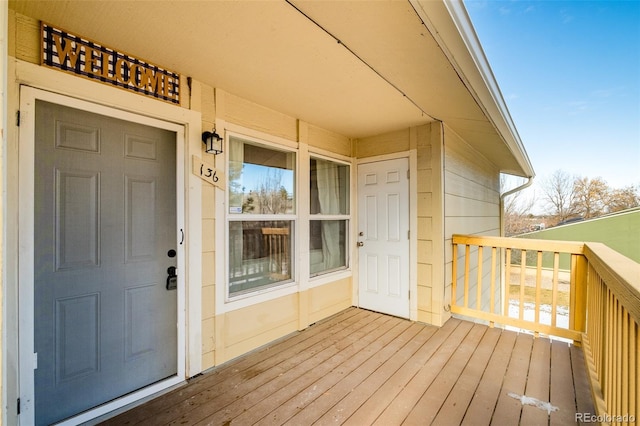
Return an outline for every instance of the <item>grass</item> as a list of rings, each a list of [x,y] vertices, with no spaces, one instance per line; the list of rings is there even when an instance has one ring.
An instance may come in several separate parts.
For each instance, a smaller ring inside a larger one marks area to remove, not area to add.
[[[536,291],[535,287],[525,286],[524,291],[524,302],[536,303]],[[569,307],[570,293],[563,291],[557,291],[557,306],[562,306]],[[552,305],[552,297],[553,293],[552,290],[546,289],[540,289],[540,303],[545,304]],[[520,285],[509,285],[509,298],[512,299],[519,300],[520,294]]]

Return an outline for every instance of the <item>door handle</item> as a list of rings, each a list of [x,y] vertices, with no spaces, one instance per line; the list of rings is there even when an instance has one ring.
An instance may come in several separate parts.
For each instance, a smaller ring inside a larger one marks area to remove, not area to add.
[[[172,266],[170,266],[167,270],[168,276],[166,282],[166,290],[173,290],[177,289],[177,280],[176,267]]]
[[[360,247],[364,246],[364,242],[357,242],[357,247]]]

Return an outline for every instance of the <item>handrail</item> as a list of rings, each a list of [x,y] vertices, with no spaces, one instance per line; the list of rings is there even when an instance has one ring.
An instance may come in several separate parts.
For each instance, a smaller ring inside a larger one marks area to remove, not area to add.
[[[451,312],[495,323],[517,327],[535,332],[570,338],[583,347],[597,414],[618,424],[635,424],[640,413],[640,265],[600,243],[583,243],[510,238],[454,235],[452,241],[453,250],[452,293]],[[551,307],[551,322],[545,325],[540,317],[544,293]],[[568,321],[562,327],[555,321],[558,310],[568,307]],[[569,268],[566,272],[560,269],[560,256],[570,256]],[[526,296],[528,309],[534,311],[533,318],[524,318]],[[547,275],[548,289],[543,289],[543,275]],[[561,285],[560,275],[565,275],[566,283]],[[550,257],[543,262],[543,254],[551,253]],[[509,312],[510,307],[517,311],[517,316]]]
[[[453,235],[453,271],[451,312],[505,325],[570,339],[581,342],[585,314],[583,305],[586,285],[586,271],[583,253],[585,243],[562,241],[552,241],[495,237]],[[560,254],[571,256],[570,285],[569,294],[567,327],[558,326],[557,320],[559,304]],[[502,309],[498,310],[494,301],[496,296],[508,294],[512,287],[517,289],[517,296],[511,305],[517,316],[509,315],[509,298],[502,297]],[[551,298],[550,309],[550,321],[546,324],[540,321],[542,293],[548,294]],[[463,304],[458,304],[458,275],[464,275],[462,298]],[[549,253],[553,256],[550,260],[552,268],[543,267],[543,253]],[[542,276],[552,274],[548,281],[551,288],[543,289]],[[512,271],[517,269],[519,276],[516,282],[511,281]],[[535,301],[533,309],[527,309],[527,297]],[[459,256],[464,258],[464,266],[462,271],[458,270]],[[534,319],[524,318],[527,311],[533,312]],[[462,256],[458,252],[459,244],[466,247]],[[476,247],[477,254],[472,260],[471,251],[472,246]],[[483,247],[491,247],[491,256],[485,254]],[[490,273],[483,272],[483,264],[490,266]],[[470,269],[475,269],[476,273],[471,282]],[[505,260],[498,259],[498,249],[505,251],[500,257]],[[475,299],[475,307],[470,305],[470,297]],[[512,259],[520,255],[519,265]],[[528,273],[535,273],[535,279],[527,277]],[[533,253],[533,258],[526,253]],[[470,295],[469,290],[475,291]]]
[[[621,417],[624,421],[612,423],[626,423],[625,414],[630,424],[637,420],[640,413],[640,338],[639,334],[640,314],[640,265],[600,243],[585,243],[585,256],[589,264],[588,278],[587,311],[588,315],[586,331],[583,340],[585,358],[598,414],[608,414]]]

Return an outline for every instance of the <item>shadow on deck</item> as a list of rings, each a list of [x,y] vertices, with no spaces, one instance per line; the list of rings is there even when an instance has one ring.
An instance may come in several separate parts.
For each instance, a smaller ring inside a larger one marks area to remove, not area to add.
[[[595,413],[581,349],[565,343],[452,319],[440,328],[355,308],[350,308],[305,330],[220,366],[192,380],[186,385],[108,420],[103,424],[120,425],[146,424],[271,425],[351,424],[355,425],[440,424],[445,425],[576,424],[576,413]]]

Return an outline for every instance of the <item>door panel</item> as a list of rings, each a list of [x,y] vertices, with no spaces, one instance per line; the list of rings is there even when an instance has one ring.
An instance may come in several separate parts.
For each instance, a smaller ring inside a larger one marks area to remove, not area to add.
[[[36,104],[34,224],[34,346],[39,359],[35,375],[35,412],[37,424],[49,424],[69,417],[176,374],[177,370],[177,292],[164,289],[168,266],[176,266],[175,259],[167,256],[168,249],[176,249],[176,136],[174,132],[125,121],[38,100]]]
[[[409,318],[409,239],[408,180],[407,176],[408,166],[408,158],[363,164],[358,166],[359,246],[359,305],[365,308],[406,318]]]

